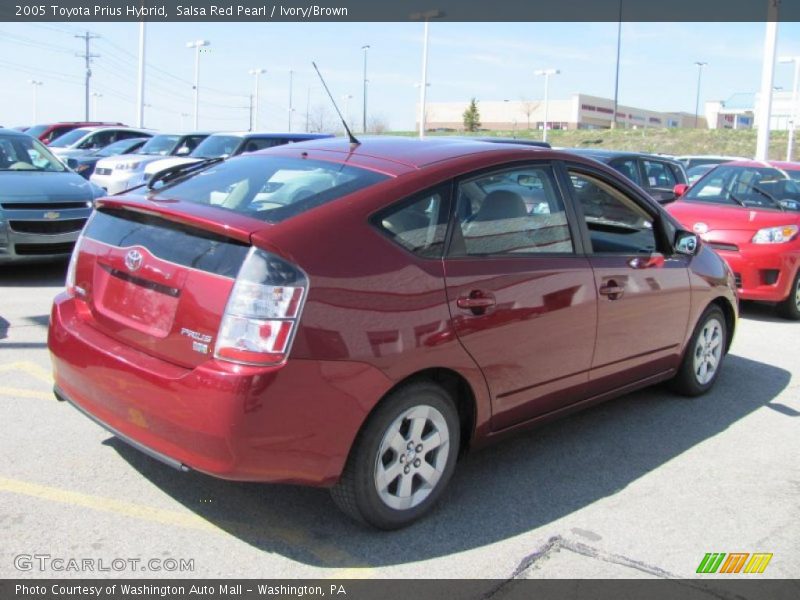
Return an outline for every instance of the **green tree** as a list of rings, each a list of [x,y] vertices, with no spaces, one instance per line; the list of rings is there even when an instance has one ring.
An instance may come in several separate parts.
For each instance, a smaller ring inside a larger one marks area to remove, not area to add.
[[[477,106],[477,100],[473,97],[463,115],[463,123],[466,131],[471,132],[477,132],[481,125],[479,110]]]

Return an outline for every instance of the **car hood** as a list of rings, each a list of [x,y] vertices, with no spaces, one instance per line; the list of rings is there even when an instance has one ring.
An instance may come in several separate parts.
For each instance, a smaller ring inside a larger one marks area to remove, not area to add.
[[[47,172],[26,171],[22,172],[0,172],[0,199],[3,203],[62,201],[83,201],[92,200],[103,195],[102,190],[79,175],[73,172]]]
[[[98,168],[108,168],[113,169],[118,164],[122,162],[130,163],[134,162],[141,163],[137,170],[141,170],[144,166],[157,161],[164,160],[164,155],[134,154],[125,154],[109,157],[104,157],[99,160],[97,164]]]
[[[749,207],[728,206],[702,202],[680,201],[665,206],[667,211],[689,230],[696,230],[695,226],[699,223],[705,224],[706,231],[747,231],[754,232],[762,228],[800,223],[800,213],[792,211],[783,212],[778,210],[756,209]]]
[[[196,162],[198,162],[202,159],[185,157],[173,157],[152,162],[147,165],[145,169],[146,174],[151,175],[163,170],[174,166]]]

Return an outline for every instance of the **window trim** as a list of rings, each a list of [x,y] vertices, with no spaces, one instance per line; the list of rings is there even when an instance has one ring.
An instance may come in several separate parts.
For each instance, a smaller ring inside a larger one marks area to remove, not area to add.
[[[655,200],[643,196],[634,189],[629,180],[620,174],[618,181],[606,173],[589,165],[568,161],[563,164],[565,180],[569,185],[568,189],[569,197],[577,218],[582,238],[586,256],[597,257],[641,256],[645,253],[594,252],[592,245],[590,234],[580,201],[575,196],[569,174],[573,172],[597,179],[618,190],[645,212],[650,215],[653,220],[653,229],[656,239],[656,252],[660,252],[665,256],[672,256],[675,252],[666,230],[666,220]]]
[[[573,258],[585,255],[584,244],[572,206],[570,195],[565,188],[561,173],[563,168],[561,161],[550,159],[531,160],[527,159],[495,165],[468,172],[452,179],[450,209],[444,258],[448,260],[495,260],[510,259],[517,260],[526,259]],[[463,239],[461,229],[456,223],[457,194],[459,186],[465,181],[476,179],[489,175],[527,168],[550,168],[554,185],[554,190],[558,195],[564,207],[573,248],[572,252],[532,253],[506,253],[475,255],[455,253],[453,239],[460,239],[463,247]]]

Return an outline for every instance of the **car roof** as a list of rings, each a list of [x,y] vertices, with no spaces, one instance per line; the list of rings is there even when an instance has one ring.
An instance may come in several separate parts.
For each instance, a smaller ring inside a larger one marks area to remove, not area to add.
[[[740,160],[723,163],[727,166],[752,167],[767,167],[785,170],[800,170],[800,163],[795,162],[777,161]]]
[[[11,129],[0,128],[0,136],[5,137],[24,137],[29,138],[32,137],[23,132]]]
[[[649,153],[629,151],[591,148],[568,148],[564,150],[583,156],[593,158],[597,160],[604,161],[627,157],[634,158],[643,158],[663,160],[672,163],[677,163],[676,159],[670,156]]]
[[[524,145],[493,144],[471,139],[448,137],[437,137],[421,140],[414,137],[375,136],[359,138],[359,145],[351,145],[346,137],[325,138],[262,150],[251,154],[293,154],[299,151],[340,154],[337,158],[367,167],[376,160],[385,163],[392,163],[413,169],[420,169],[432,164],[477,154],[507,153],[510,151],[524,155],[529,153],[556,152],[549,149]]]

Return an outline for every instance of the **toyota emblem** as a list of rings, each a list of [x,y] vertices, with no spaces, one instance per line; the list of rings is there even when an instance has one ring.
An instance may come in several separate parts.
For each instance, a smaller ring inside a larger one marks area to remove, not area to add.
[[[125,264],[127,268],[131,271],[136,271],[142,266],[143,258],[142,254],[138,250],[134,249],[128,252],[125,257]]]

